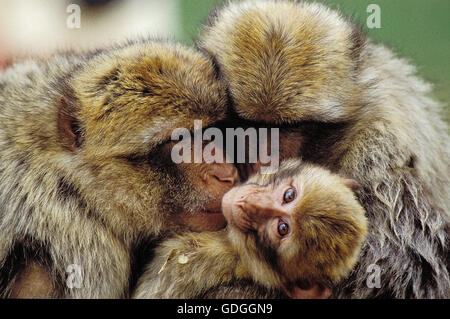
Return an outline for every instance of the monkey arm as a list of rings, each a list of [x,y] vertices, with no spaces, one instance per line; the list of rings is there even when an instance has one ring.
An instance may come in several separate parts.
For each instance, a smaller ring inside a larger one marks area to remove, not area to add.
[[[276,299],[289,298],[281,289],[264,287],[251,279],[244,267],[241,266],[238,255],[231,248],[225,231],[218,232],[186,233],[166,240],[156,248],[155,255],[138,282],[132,298],[141,299],[175,298],[184,299],[196,298],[209,299]],[[308,289],[294,288],[294,293],[289,297],[302,299],[315,298],[329,298],[329,289],[319,289],[318,285]]]
[[[268,289],[249,279],[237,279],[233,272],[237,262],[233,254],[228,255],[223,251],[230,249],[224,244],[228,240],[225,236],[225,231],[214,233],[187,234],[164,241],[156,250],[155,255],[145,272],[140,278],[132,298],[143,299],[172,298],[187,298],[220,299],[228,298],[243,299],[249,299],[286,298],[286,295],[277,289]],[[199,248],[199,242],[204,246]]]
[[[227,243],[226,231],[219,232],[187,233],[164,241],[156,250],[155,255],[144,274],[139,280],[132,298],[199,298],[211,287],[229,283],[236,277],[235,270],[239,268],[238,258]]]

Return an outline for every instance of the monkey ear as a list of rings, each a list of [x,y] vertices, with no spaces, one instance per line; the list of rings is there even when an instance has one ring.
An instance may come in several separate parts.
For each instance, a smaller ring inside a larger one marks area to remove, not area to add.
[[[348,187],[353,191],[358,191],[361,187],[359,183],[353,179],[345,178],[344,180],[344,184]]]
[[[57,127],[60,140],[64,147],[71,151],[75,151],[80,148],[83,143],[83,139],[81,133],[79,122],[76,116],[79,109],[78,103],[73,99],[62,95],[61,99],[58,112]]]

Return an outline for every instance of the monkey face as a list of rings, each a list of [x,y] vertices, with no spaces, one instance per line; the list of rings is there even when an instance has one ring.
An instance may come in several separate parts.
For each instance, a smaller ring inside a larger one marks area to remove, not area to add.
[[[228,223],[228,235],[233,246],[238,251],[244,263],[250,271],[255,279],[270,286],[280,286],[286,281],[284,277],[285,271],[281,268],[284,264],[283,259],[292,259],[282,252],[287,248],[295,244],[295,221],[296,207],[301,197],[301,187],[295,177],[298,171],[288,167],[284,162],[276,175],[253,175],[246,184],[233,188],[223,197],[222,204],[223,213]]]
[[[319,167],[301,163],[295,160],[290,160],[283,163],[278,173],[273,176],[258,176],[251,178],[247,184],[234,188],[225,195],[222,201],[223,211],[229,225],[231,242],[250,259],[259,260],[270,265],[281,277],[281,282],[292,283],[301,280],[308,283],[322,283],[328,285],[339,278],[353,266],[366,232],[367,223],[363,209],[357,201],[352,190],[358,185],[355,181],[343,178]]]
[[[108,193],[113,195],[112,203],[124,205],[120,207],[126,214],[130,211],[144,212],[142,217],[144,224],[149,223],[148,227],[152,227],[158,219],[146,219],[153,214],[160,215],[162,222],[161,227],[162,231],[169,230],[214,231],[225,227],[226,223],[221,210],[221,200],[224,194],[239,182],[237,170],[232,163],[196,163],[190,162],[174,163],[171,154],[175,142],[169,141],[156,147],[144,156],[119,157],[111,159],[107,165],[99,169],[95,180],[105,188],[106,184],[110,187]],[[222,152],[221,148],[215,147],[215,152]]]
[[[72,157],[71,163],[77,163],[70,169],[78,174],[79,186],[101,214],[101,218],[108,221],[113,225],[129,226],[128,232],[152,234],[179,229],[202,230],[217,230],[226,224],[220,213],[220,198],[237,181],[234,167],[230,164],[175,164],[171,157],[171,136],[176,128],[184,128],[192,132],[195,120],[200,120],[205,127],[224,119],[227,106],[225,90],[217,78],[211,62],[203,55],[189,48],[165,43],[138,43],[93,58],[85,68],[73,77],[66,86],[71,89],[64,92],[58,120],[58,128],[62,144]]]
[[[236,167],[230,163],[193,163],[193,159],[190,163],[181,163],[171,167],[166,173],[181,182],[168,184],[168,188],[173,195],[165,197],[169,199],[166,203],[167,209],[173,208],[174,202],[181,203],[180,212],[177,217],[178,224],[192,231],[214,231],[225,227],[226,222],[221,209],[221,202],[223,195],[239,182],[239,178]],[[175,143],[170,142],[164,146],[162,153],[168,153]],[[214,146],[214,152],[223,152],[220,147]],[[179,186],[184,184],[184,188]]]
[[[279,182],[262,185],[251,182],[241,186],[233,188],[224,195],[222,202],[222,207],[224,215],[228,222],[230,228],[234,228],[243,234],[254,233],[260,238],[267,240],[266,244],[273,249],[278,250],[280,246],[290,241],[292,236],[293,216],[296,211],[296,206],[301,196],[298,192],[301,190],[295,178],[289,178]]]

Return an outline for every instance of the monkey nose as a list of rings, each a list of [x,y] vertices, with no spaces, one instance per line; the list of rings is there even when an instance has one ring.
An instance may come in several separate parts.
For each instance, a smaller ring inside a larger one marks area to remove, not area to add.
[[[277,215],[285,215],[285,212],[278,207],[273,199],[267,191],[263,191],[255,192],[254,191],[240,201],[242,202],[241,209],[249,216],[270,217]]]
[[[213,165],[211,175],[218,181],[230,187],[230,188],[235,185],[239,182],[239,178],[237,169],[236,168],[233,164],[225,163],[216,164],[218,163],[214,164]]]

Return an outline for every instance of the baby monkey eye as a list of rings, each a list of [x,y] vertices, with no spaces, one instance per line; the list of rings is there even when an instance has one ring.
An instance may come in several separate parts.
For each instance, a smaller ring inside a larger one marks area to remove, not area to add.
[[[278,225],[278,232],[280,236],[284,236],[288,234],[289,232],[289,226],[288,224],[284,222],[280,222]]]
[[[283,202],[286,203],[292,202],[295,198],[296,197],[296,193],[295,189],[291,188],[290,188],[284,193],[283,198]]]

